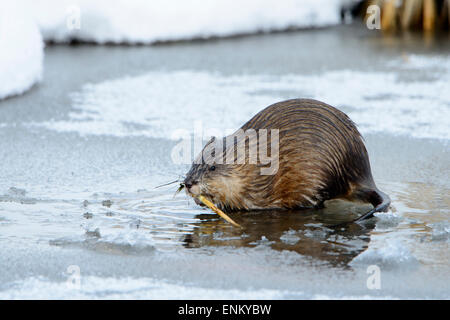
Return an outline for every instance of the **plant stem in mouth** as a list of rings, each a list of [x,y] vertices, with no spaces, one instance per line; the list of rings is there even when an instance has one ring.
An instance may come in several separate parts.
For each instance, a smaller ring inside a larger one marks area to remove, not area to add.
[[[238,224],[234,221],[231,218],[218,208],[210,201],[203,196],[201,195],[197,197],[199,198],[198,199],[204,204],[220,216],[225,220],[231,224],[236,227],[242,228],[242,226]]]

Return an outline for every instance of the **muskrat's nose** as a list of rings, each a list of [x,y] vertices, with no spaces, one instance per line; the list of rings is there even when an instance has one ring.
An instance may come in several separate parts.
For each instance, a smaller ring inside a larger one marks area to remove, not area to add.
[[[190,189],[193,185],[197,184],[197,181],[195,181],[191,179],[186,179],[184,182],[184,186],[185,184],[186,188]]]
[[[184,184],[189,195],[199,195],[201,191],[197,181],[189,178],[184,181]]]

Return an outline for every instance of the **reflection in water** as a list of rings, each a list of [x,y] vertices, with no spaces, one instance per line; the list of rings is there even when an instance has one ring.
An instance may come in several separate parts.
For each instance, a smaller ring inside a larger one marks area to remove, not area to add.
[[[424,50],[437,49],[442,48],[442,46],[446,44],[450,38],[450,34],[447,32],[425,32],[407,31],[405,30],[400,33],[396,32],[390,33],[369,32],[371,42],[375,45],[380,46],[383,48],[393,48],[403,50],[406,52],[419,52]]]
[[[370,240],[370,232],[375,226],[375,222],[370,220],[362,224],[353,224],[337,227],[333,226],[349,220],[353,217],[347,213],[351,211],[357,214],[365,212],[369,207],[352,207],[342,201],[329,201],[326,208],[322,209],[294,210],[270,210],[234,213],[229,215],[241,225],[243,229],[235,228],[213,215],[206,214],[196,216],[200,221],[192,233],[186,234],[183,238],[184,246],[188,248],[196,248],[207,246],[255,247],[259,245],[266,245],[276,250],[289,250],[314,259],[329,263],[335,266],[345,266],[356,256],[366,249]]]
[[[336,266],[344,266],[368,247],[371,231],[375,226],[375,221],[370,220],[362,224],[351,224],[338,227],[333,226],[349,221],[370,209],[370,205],[359,206],[338,200],[327,201],[324,209],[286,210],[271,210],[244,212],[236,212],[229,215],[244,228],[236,228],[209,211],[197,206],[190,208],[185,199],[180,198],[174,199],[171,193],[161,192],[154,194],[123,194],[117,198],[109,196],[108,200],[100,199],[90,200],[80,213],[84,220],[82,226],[85,234],[59,237],[50,240],[50,244],[65,247],[80,247],[102,253],[126,255],[134,255],[151,254],[155,249],[159,251],[173,251],[181,246],[186,248],[223,247],[227,246],[238,247],[251,247],[264,246],[278,251],[286,250],[293,251],[310,258]]]
[[[101,253],[128,255],[151,255],[156,252],[174,251],[197,248],[200,252],[211,247],[220,248],[230,247],[241,248],[262,248],[292,251],[307,257],[310,262],[345,267],[370,246],[374,250],[386,248],[386,241],[394,240],[410,250],[418,260],[434,264],[448,265],[449,213],[449,189],[417,183],[382,185],[392,197],[393,206],[391,211],[359,224],[349,224],[344,227],[332,227],[351,220],[370,209],[371,205],[359,205],[338,200],[327,201],[325,209],[309,210],[271,210],[233,213],[229,216],[245,228],[235,228],[210,211],[193,204],[191,199],[182,197],[173,198],[173,192],[168,191],[146,192],[114,195],[110,194],[95,196],[80,207],[80,202],[66,203],[63,208],[60,202],[37,202],[33,205],[43,212],[32,214],[33,221],[28,214],[23,219],[29,224],[36,219],[36,228],[27,228],[28,236],[34,235],[42,240],[42,226],[52,213],[64,208],[66,215],[52,217],[52,223],[58,228],[50,228],[54,232],[47,234],[50,244],[65,247],[79,247]],[[23,196],[5,195],[2,203],[23,201]],[[3,237],[14,236],[18,231],[13,226],[3,230]],[[4,217],[7,221],[20,219],[16,209],[13,215]],[[390,257],[396,257],[397,252],[389,252]],[[407,245],[412,240],[414,245]],[[80,235],[80,220],[82,231]]]

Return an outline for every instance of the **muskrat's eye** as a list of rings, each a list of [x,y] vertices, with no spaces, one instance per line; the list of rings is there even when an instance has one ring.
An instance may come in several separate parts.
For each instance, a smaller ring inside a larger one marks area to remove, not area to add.
[[[214,165],[209,168],[210,171],[214,171],[216,168]]]

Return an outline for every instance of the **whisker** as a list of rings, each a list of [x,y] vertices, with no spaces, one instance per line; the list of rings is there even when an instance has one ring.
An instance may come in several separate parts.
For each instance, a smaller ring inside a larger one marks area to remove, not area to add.
[[[167,183],[154,187],[156,188],[154,189],[169,185],[179,182],[180,182],[180,179],[177,179],[177,180]]]

